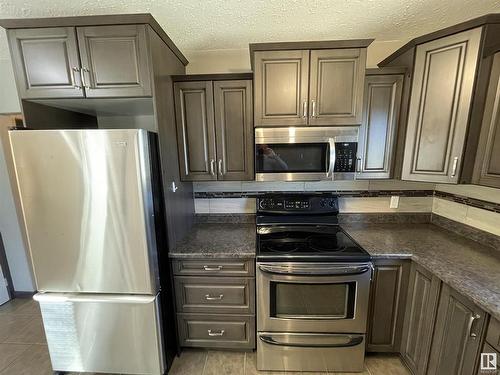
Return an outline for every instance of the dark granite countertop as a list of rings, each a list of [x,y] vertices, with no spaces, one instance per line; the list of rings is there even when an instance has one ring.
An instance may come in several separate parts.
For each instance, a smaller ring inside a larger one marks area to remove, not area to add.
[[[344,229],[367,251],[375,258],[410,258],[417,263],[427,269],[443,281],[459,292],[468,297],[484,310],[500,320],[500,250],[488,247],[432,224],[343,224]]]
[[[187,237],[179,243],[177,247],[169,252],[170,258],[255,258],[256,250],[256,231],[255,224],[251,224],[245,223],[241,224],[237,223],[200,223],[194,225]]]

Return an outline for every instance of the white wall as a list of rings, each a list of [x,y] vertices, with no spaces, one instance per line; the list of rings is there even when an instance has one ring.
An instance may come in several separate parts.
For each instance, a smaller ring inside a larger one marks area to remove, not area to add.
[[[2,143],[0,141],[0,231],[2,235],[8,263],[13,283],[14,288],[17,292],[24,291],[30,292],[35,290],[32,278],[31,271],[20,228],[8,174]]]

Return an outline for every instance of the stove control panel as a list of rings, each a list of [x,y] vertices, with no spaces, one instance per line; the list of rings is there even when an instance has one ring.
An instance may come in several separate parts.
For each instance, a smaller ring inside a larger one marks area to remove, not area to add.
[[[299,195],[289,196],[265,196],[257,199],[257,212],[260,213],[287,214],[294,213],[308,214],[329,213],[338,213],[338,201],[336,196],[320,194],[318,195],[311,195],[303,196]]]

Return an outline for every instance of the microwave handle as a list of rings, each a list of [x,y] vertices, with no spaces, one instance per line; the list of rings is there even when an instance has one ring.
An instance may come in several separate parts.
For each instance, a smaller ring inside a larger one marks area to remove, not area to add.
[[[328,139],[329,147],[329,154],[327,160],[329,160],[327,174],[326,172],[326,177],[329,178],[333,178],[333,176],[335,165],[336,157],[335,140],[334,138],[330,138]]]

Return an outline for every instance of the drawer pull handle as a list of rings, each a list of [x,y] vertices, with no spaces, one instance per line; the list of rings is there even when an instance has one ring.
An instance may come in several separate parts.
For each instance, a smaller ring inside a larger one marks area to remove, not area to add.
[[[225,332],[224,330],[214,331],[213,332],[210,328],[208,331],[208,335],[212,337],[223,336]]]
[[[476,313],[470,316],[468,328],[469,335],[472,339],[476,339],[477,338],[477,334],[474,332],[473,331],[473,325],[475,321],[481,318],[482,317],[478,314]]]
[[[206,296],[205,294],[205,299],[210,301],[215,300],[222,300],[224,296],[225,295],[221,294],[218,296],[212,296],[208,294]]]
[[[203,267],[205,271],[218,271],[222,270],[222,266],[221,265],[215,266],[211,267],[213,266],[204,265]]]

